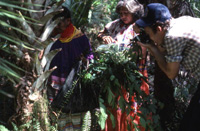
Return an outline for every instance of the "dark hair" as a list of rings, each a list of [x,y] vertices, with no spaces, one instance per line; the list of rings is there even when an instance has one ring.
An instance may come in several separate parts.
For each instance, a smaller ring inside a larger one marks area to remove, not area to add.
[[[69,9],[63,6],[62,9],[64,10],[60,13],[55,15],[52,19],[52,20],[56,20],[57,18],[64,17],[66,19],[67,18],[71,18],[71,13]]]
[[[144,9],[142,4],[141,4],[136,0],[123,0],[119,1],[116,7],[116,11],[119,15],[121,7],[123,7],[127,8],[127,10],[131,13],[132,13],[134,21],[140,18],[144,13]]]
[[[165,20],[167,21],[163,22],[158,21],[149,27],[153,28],[152,29],[155,34],[157,31],[157,27],[160,26],[165,30],[167,30],[170,24],[170,20]]]

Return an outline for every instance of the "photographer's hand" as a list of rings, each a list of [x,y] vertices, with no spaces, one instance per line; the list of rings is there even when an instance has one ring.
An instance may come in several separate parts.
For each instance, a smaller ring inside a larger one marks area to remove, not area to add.
[[[146,44],[139,42],[137,42],[137,44],[143,47],[144,47],[148,48],[151,53],[155,58],[158,63],[159,66],[162,70],[170,79],[174,79],[178,74],[180,63],[181,62],[173,62],[167,63],[163,53],[161,49],[158,47],[159,46],[152,43],[148,43]]]
[[[143,43],[139,41],[137,41],[137,44],[141,46],[141,47],[145,47],[149,49],[154,48],[154,47],[157,48],[155,44],[153,42],[149,43]]]

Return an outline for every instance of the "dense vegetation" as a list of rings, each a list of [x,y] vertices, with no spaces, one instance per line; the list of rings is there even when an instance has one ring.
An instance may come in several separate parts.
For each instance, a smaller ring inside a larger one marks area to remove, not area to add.
[[[83,74],[85,81],[92,85],[101,85],[97,88],[107,87],[101,92],[107,92],[106,102],[115,107],[117,105],[112,105],[114,100],[113,95],[110,91],[114,86],[120,87],[122,85],[131,90],[131,94],[136,93],[145,98],[141,101],[139,96],[137,102],[148,105],[141,109],[144,114],[138,114],[143,118],[141,124],[145,127],[152,129],[159,128],[151,126],[151,121],[148,121],[145,117],[149,112],[153,112],[155,116],[153,121],[157,123],[158,118],[156,112],[155,100],[152,91],[150,96],[145,96],[145,94],[138,89],[142,76],[137,72],[137,68],[135,65],[136,60],[134,58],[135,56],[129,52],[125,52],[113,53],[113,48],[108,48],[108,50],[95,50],[102,43],[97,40],[97,34],[104,26],[108,22],[118,17],[118,16],[115,12],[115,7],[118,1],[119,0],[66,0],[65,2],[62,0],[44,0],[23,2],[20,0],[1,0],[0,3],[0,57],[0,130],[8,130],[5,128],[16,130],[28,129],[33,130],[37,129],[48,130],[56,130],[56,125],[51,125],[48,116],[49,109],[46,97],[46,90],[47,78],[53,69],[48,70],[49,63],[57,51],[48,53],[49,48],[48,45],[53,42],[48,37],[57,23],[51,21],[52,16],[59,12],[59,6],[63,4],[69,8],[73,13],[73,22],[77,27],[82,29],[87,35],[91,42],[94,52],[98,54],[96,58],[97,58],[90,66],[87,73]],[[189,83],[186,77],[180,77],[176,89],[175,96],[177,100],[185,104],[183,107],[187,106],[189,96],[195,91],[195,82],[192,81]],[[100,126],[103,128],[106,117],[105,110],[104,101],[100,96],[99,101],[101,106],[100,114],[98,114]],[[200,2],[197,0],[188,0],[195,13],[196,17],[200,17]],[[182,109],[178,109],[182,112],[177,112],[175,121],[173,122],[179,124],[177,120],[181,119],[183,113]],[[116,68],[128,70],[130,74],[123,74],[123,72],[115,71]],[[45,48],[47,50],[41,59],[38,58],[40,51]],[[120,99],[120,107],[125,111],[124,99]],[[86,130],[89,128],[87,118],[84,126]],[[169,131],[177,126],[169,124]],[[107,81],[107,79],[111,80],[103,85],[98,82]],[[135,84],[134,89],[130,88],[129,84]],[[108,59],[104,59],[103,55]],[[152,73],[153,72],[152,68],[150,68]],[[115,93],[120,92],[116,90]]]

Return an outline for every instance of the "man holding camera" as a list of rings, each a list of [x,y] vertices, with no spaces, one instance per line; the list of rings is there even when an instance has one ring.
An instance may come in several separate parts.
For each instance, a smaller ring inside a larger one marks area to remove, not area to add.
[[[134,29],[139,31],[140,28],[143,28],[145,32],[155,44],[136,42],[140,45],[149,49],[149,50],[155,58],[159,66],[162,70],[170,79],[174,79],[178,74],[179,69],[181,65],[190,72],[191,76],[195,78],[199,83],[200,79],[200,28],[199,23],[200,25],[200,19],[187,16],[183,16],[175,19],[172,18],[170,13],[167,7],[161,4],[157,3],[151,3],[153,4],[148,4],[143,17],[141,19],[137,20],[134,26]],[[189,106],[185,114],[180,127],[180,131],[200,131],[200,83],[197,90],[192,98]],[[164,56],[161,50],[163,48],[166,52]]]

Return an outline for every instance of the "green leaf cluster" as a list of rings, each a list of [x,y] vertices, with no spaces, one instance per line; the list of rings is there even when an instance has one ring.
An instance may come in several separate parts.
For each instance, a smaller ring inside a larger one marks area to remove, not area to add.
[[[132,100],[132,95],[134,98],[140,108],[138,109],[139,111],[134,113],[141,117],[141,125],[147,129],[155,129],[155,123],[148,118],[151,114],[152,119],[154,119],[154,114],[157,119],[159,117],[155,115],[156,113],[156,100],[150,95],[146,95],[146,93],[140,89],[141,84],[143,80],[147,80],[139,71],[137,64],[138,60],[142,57],[138,47],[136,46],[120,51],[118,45],[105,45],[98,47],[94,54],[95,58],[90,64],[88,69],[83,72],[82,76],[83,80],[87,85],[91,85],[94,88],[100,88],[99,105],[100,105],[99,124],[103,130],[105,127],[105,122],[108,117],[112,119],[113,127],[115,127],[115,119],[110,110],[117,110],[119,106],[122,111],[127,113],[127,117],[132,112],[134,112]],[[141,111],[143,113],[138,113]],[[136,119],[132,117],[133,120]],[[137,125],[135,128],[137,129]]]

